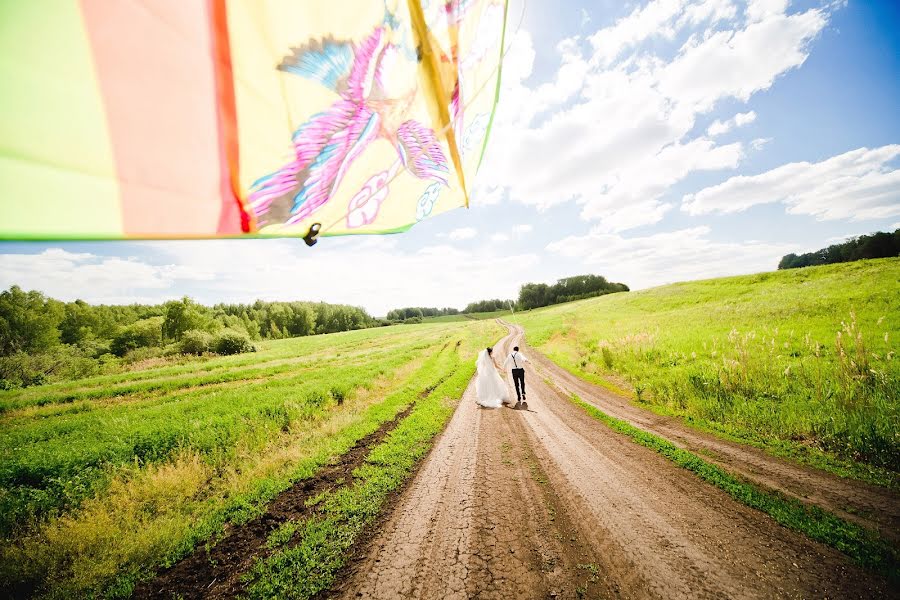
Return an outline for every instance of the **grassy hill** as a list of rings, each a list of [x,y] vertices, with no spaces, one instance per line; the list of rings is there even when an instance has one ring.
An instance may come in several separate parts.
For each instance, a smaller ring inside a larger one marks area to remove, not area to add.
[[[900,359],[897,355],[897,339],[900,334],[900,259],[893,258],[674,284],[638,292],[613,295],[551,307],[507,317],[525,327],[528,341],[556,362],[579,376],[623,390],[645,406],[663,413],[679,415],[695,425],[841,472],[884,483],[893,480],[900,467]]]

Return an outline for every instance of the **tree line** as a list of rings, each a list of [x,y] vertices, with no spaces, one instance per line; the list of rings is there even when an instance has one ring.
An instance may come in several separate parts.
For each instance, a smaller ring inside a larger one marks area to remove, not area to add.
[[[873,234],[854,237],[840,244],[832,245],[816,251],[799,255],[792,253],[783,256],[778,265],[779,270],[854,261],[868,259],[894,257],[900,256],[900,229],[896,229],[893,233],[885,232],[877,232]]]
[[[619,292],[629,292],[629,287],[622,283],[609,282],[605,277],[597,275],[582,275],[560,279],[553,285],[538,283],[530,283],[523,285],[520,289],[517,307],[521,310],[525,310]]]
[[[394,322],[406,321],[410,319],[416,319],[420,320],[426,317],[432,317],[452,315],[456,315],[461,312],[455,308],[408,307],[394,309],[388,312],[385,318],[387,321]]]
[[[515,307],[516,302],[512,300],[492,299],[473,302],[467,305],[463,311],[465,313],[476,313],[493,312],[503,310],[510,310]]]
[[[256,302],[252,304],[220,304],[210,307],[199,304],[187,297],[157,305],[134,304],[125,306],[91,305],[83,301],[63,302],[48,297],[37,291],[26,292],[16,285],[0,294],[0,387],[15,387],[86,376],[113,370],[121,365],[145,359],[176,354],[233,354],[255,350],[254,341],[311,335],[371,327],[380,324],[363,309],[351,306],[308,302]]]
[[[627,284],[608,282],[605,277],[597,275],[582,275],[560,279],[553,285],[538,283],[527,283],[521,286],[517,300],[490,299],[470,303],[462,310],[462,314],[484,313],[505,310],[525,310],[618,292],[629,291]],[[420,322],[423,317],[460,313],[454,309],[403,308],[390,311],[386,318],[392,322]]]

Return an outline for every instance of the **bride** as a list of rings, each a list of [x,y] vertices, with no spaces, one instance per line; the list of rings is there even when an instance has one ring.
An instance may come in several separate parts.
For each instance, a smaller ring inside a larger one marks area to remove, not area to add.
[[[492,347],[481,351],[477,360],[476,403],[485,408],[499,408],[503,402],[508,401],[508,393],[506,384],[498,373],[492,357]]]

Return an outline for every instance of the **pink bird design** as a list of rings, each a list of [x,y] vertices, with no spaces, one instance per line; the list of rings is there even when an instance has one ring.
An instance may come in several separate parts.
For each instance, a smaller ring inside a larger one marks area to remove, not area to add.
[[[261,224],[264,216],[270,222],[295,224],[309,217],[333,196],[350,166],[373,140],[379,137],[388,140],[396,148],[403,166],[416,177],[446,184],[449,171],[445,156],[433,131],[415,120],[404,120],[415,96],[415,88],[391,95],[385,84],[386,71],[397,57],[397,48],[389,42],[385,27],[379,27],[359,45],[329,38],[305,44],[283,60],[278,69],[317,81],[340,96],[328,109],[315,115],[295,131],[292,138],[295,158],[278,170],[256,181],[251,187],[249,202]]]

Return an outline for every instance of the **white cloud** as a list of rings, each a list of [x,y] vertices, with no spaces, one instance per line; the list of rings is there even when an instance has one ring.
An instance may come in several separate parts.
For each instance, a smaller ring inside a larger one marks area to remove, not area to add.
[[[581,27],[587,26],[591,21],[591,17],[587,10],[583,6],[580,10],[581,20]]]
[[[60,249],[50,249],[40,254],[0,254],[0,284],[3,290],[16,283],[25,289],[36,289],[61,300],[83,299],[92,303],[160,302],[187,294],[206,304],[262,300],[311,300],[362,305],[374,315],[384,315],[389,309],[408,305],[461,307],[478,298],[514,297],[521,283],[530,280],[541,259],[536,254],[525,253],[495,256],[483,246],[432,245],[412,252],[400,248],[395,238],[378,236],[363,238],[329,238],[310,250],[298,240],[252,240],[157,242],[140,244],[140,258],[122,259],[70,253]]]
[[[722,145],[710,137],[691,135],[698,118],[724,99],[748,100],[755,93],[771,86],[778,76],[801,65],[808,55],[810,43],[828,22],[827,9],[813,9],[788,16],[774,7],[759,7],[759,19],[740,24],[733,2],[726,0],[683,2],[655,0],[616,23],[588,37],[594,54],[584,57],[580,41],[570,37],[556,46],[562,67],[554,80],[535,86],[525,85],[534,63],[534,47],[528,32],[518,31],[504,67],[503,92],[483,170],[488,184],[508,190],[510,200],[543,209],[573,201],[583,205],[582,219],[599,221],[609,233],[658,222],[669,208],[663,197],[676,184],[695,172],[735,169],[746,154],[742,143]],[[694,32],[670,60],[646,50],[621,59],[623,52],[653,37],[672,39],[689,31]],[[752,121],[757,115],[750,109],[730,119],[732,128]]]
[[[149,297],[166,298],[177,296],[174,290],[175,285],[193,282],[207,282],[214,278],[214,274],[208,270],[180,264],[163,264],[151,265],[135,258],[105,257],[87,253],[74,253],[58,248],[50,248],[39,254],[10,254],[0,255],[0,288],[6,289],[12,285],[18,285],[24,289],[39,289],[56,298],[69,301],[81,298],[102,298],[104,302],[118,302],[125,297],[130,302],[137,302]]]
[[[786,10],[789,3],[788,0],[750,0],[746,9],[747,18],[749,22],[756,22],[761,21],[768,17],[775,15],[783,14]]]
[[[589,38],[594,50],[593,61],[602,66],[610,65],[622,53],[648,39],[655,37],[671,40],[679,30],[688,25],[696,26],[706,21],[715,22],[733,17],[736,9],[730,0],[704,0],[685,3],[679,0],[654,0],[641,8],[637,8],[627,16],[619,20],[612,26],[601,29]]]
[[[500,186],[492,186],[483,184],[477,179],[470,199],[472,204],[476,204],[479,206],[495,205],[501,203],[505,194],[505,189]]]
[[[685,196],[682,202],[682,210],[692,215],[739,212],[760,204],[780,202],[785,204],[789,213],[815,216],[819,220],[849,219],[856,220],[888,218],[900,215],[900,169],[890,167],[888,163],[900,156],[900,145],[889,145],[874,149],[860,148],[817,163],[802,162],[790,163],[755,176],[735,176],[722,183]]]
[[[455,229],[447,234],[450,240],[458,241],[470,239],[474,238],[477,234],[477,229],[470,227],[465,227],[461,228]]]
[[[518,235],[527,234],[533,230],[533,226],[530,224],[518,224],[513,227],[513,232]]]
[[[672,63],[666,66],[660,78],[660,86],[664,94],[692,107],[696,112],[707,112],[720,99],[732,97],[746,102],[753,93],[770,88],[778,75],[803,64],[808,55],[808,43],[827,25],[827,14],[816,8],[793,15],[776,14],[737,31],[719,31],[705,38],[693,37],[686,43]]]
[[[758,151],[763,149],[767,144],[771,142],[773,138],[756,138],[750,142],[753,149]]]
[[[792,245],[757,242],[720,242],[709,239],[709,227],[697,227],[639,237],[628,238],[594,229],[584,236],[571,236],[548,245],[548,251],[570,258],[577,258],[614,281],[624,282],[634,289],[639,289],[679,281],[773,270],[782,256],[792,250]]]
[[[489,238],[493,242],[505,242],[510,240],[510,236],[505,233],[495,233]]]
[[[715,136],[723,134],[736,127],[740,127],[753,122],[757,116],[753,110],[743,113],[739,113],[724,122],[717,119],[711,124],[707,130],[708,136]]]

